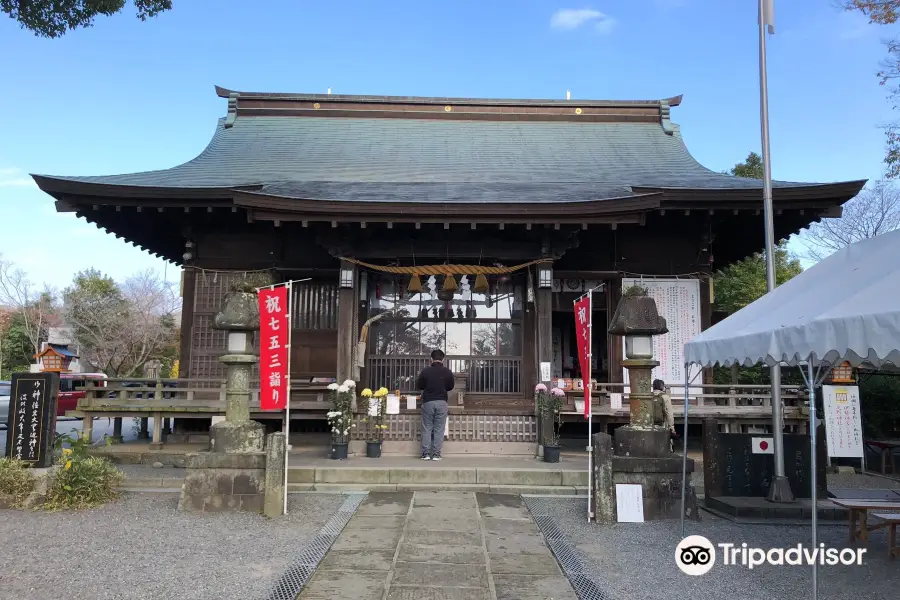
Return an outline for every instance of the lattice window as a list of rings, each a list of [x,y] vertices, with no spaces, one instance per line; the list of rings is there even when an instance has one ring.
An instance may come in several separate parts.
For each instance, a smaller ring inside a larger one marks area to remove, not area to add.
[[[310,281],[297,283],[293,287],[292,320],[294,329],[323,330],[337,330],[338,287],[336,283],[330,283]]]

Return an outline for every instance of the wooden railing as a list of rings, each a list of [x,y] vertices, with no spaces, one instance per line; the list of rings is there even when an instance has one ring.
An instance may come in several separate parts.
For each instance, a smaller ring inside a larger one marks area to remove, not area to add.
[[[522,394],[522,357],[448,356],[445,361],[448,367],[455,373],[467,373],[466,391],[470,393],[487,394]],[[384,386],[391,390],[398,389],[405,392],[416,392],[416,380],[421,370],[430,364],[430,358],[426,356],[370,356],[367,361],[368,387],[375,388]]]

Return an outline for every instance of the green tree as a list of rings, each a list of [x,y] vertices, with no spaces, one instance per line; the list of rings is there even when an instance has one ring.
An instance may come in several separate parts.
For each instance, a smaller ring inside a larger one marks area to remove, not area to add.
[[[749,257],[725,267],[714,274],[715,310],[731,314],[753,302],[767,293],[765,253],[757,253]],[[798,258],[791,254],[786,247],[786,242],[782,241],[775,249],[776,285],[780,285],[802,272],[802,267]]]
[[[761,156],[754,152],[750,152],[747,158],[744,162],[736,164],[729,172],[733,175],[739,177],[761,179],[765,176]]]
[[[33,32],[40,37],[57,38],[74,29],[90,27],[98,16],[111,16],[123,10],[126,4],[125,0],[0,0],[0,11],[17,21],[23,28]],[[172,0],[133,0],[137,18],[144,21],[172,8]]]

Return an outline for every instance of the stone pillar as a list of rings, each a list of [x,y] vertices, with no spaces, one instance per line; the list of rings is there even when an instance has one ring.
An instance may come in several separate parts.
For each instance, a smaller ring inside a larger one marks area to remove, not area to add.
[[[615,430],[615,453],[620,456],[647,457],[668,457],[670,453],[670,432],[663,424],[663,409],[660,399],[652,393],[652,369],[660,364],[656,361],[640,358],[630,358],[622,362],[623,366],[629,370],[629,390],[630,424]]]
[[[283,432],[268,434],[266,442],[267,447],[266,458],[264,516],[273,518],[284,514],[285,470],[286,466],[285,459],[285,436]]]
[[[611,524],[617,522],[617,512],[615,490],[612,465],[613,453],[612,437],[605,433],[598,433],[592,436],[593,454],[594,458],[593,465],[593,488],[591,492],[593,500],[595,521],[599,523]]]

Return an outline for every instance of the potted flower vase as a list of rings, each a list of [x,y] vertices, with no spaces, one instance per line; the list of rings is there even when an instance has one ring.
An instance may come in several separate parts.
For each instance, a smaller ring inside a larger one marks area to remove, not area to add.
[[[559,463],[560,457],[560,447],[557,445],[551,446],[545,445],[543,452],[543,458],[544,462],[549,463]]]
[[[382,451],[382,442],[378,441],[367,441],[366,450],[366,456],[369,458],[380,458]]]
[[[347,459],[348,455],[348,443],[339,443],[333,442],[331,448],[331,458],[337,460],[343,460]]]

